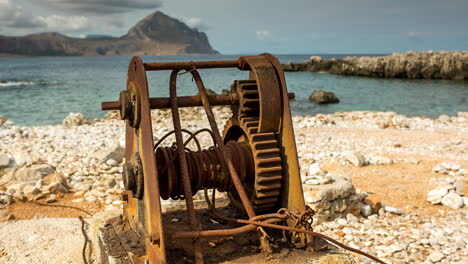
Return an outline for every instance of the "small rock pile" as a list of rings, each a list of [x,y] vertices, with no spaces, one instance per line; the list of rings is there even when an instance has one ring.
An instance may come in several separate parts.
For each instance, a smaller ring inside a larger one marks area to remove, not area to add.
[[[388,206],[382,203],[380,197],[373,194],[371,195],[355,188],[350,178],[345,176],[329,173],[323,170],[318,162],[312,162],[306,171],[304,168],[301,172],[301,178],[303,186],[305,201],[308,206],[315,211],[314,220],[314,224],[318,224],[327,221],[345,217],[350,214],[356,216],[361,215],[367,217],[373,214],[383,213],[387,212],[400,215],[403,212],[399,209]]]
[[[433,172],[450,175],[454,177],[436,178],[432,178],[431,181],[438,187],[428,192],[427,200],[433,204],[441,204],[445,206],[449,207],[455,210],[464,207],[468,207],[468,198],[466,195],[466,180],[465,178],[468,174],[468,170],[462,168],[462,166],[457,164],[452,164],[444,162],[440,164],[433,168]]]

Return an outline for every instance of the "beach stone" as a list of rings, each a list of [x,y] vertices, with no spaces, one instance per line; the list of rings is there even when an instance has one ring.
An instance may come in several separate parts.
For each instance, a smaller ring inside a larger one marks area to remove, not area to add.
[[[372,210],[371,208],[368,204],[364,204],[363,206],[362,204],[361,211],[362,216],[367,217],[371,215],[372,214]]]
[[[0,154],[0,169],[5,168],[11,167],[10,166],[12,162],[12,161],[8,156],[4,154]]]
[[[24,196],[25,195],[28,199],[29,200],[33,200],[33,198],[37,195],[41,193],[39,189],[33,186],[25,186],[23,189]]]
[[[429,258],[431,262],[435,263],[440,261],[445,257],[444,254],[443,254],[439,251],[434,251],[430,253]]]
[[[37,165],[33,165],[30,167],[26,167],[18,169],[14,174],[14,179],[19,182],[36,181],[41,179],[51,174],[55,173],[55,169],[51,166],[47,164],[35,164]]]
[[[308,172],[308,176],[314,176],[316,175],[321,176],[325,175],[325,171],[323,171],[319,163],[316,162],[309,165]]]
[[[65,185],[58,182],[51,182],[46,188],[49,192],[53,194],[64,193],[68,193],[69,191],[67,187]]]
[[[106,161],[106,164],[110,166],[117,166],[118,164],[118,162],[113,159],[110,159]]]
[[[359,221],[359,220],[355,215],[351,214],[347,214],[346,217],[347,221],[350,223],[358,223]]]
[[[62,122],[63,125],[69,127],[84,125],[89,123],[88,119],[82,114],[80,113],[70,113],[70,114],[66,116]]]
[[[17,150],[13,155],[13,157],[15,164],[19,167],[21,167],[26,165],[30,165],[34,162],[33,161],[31,157],[31,154],[27,151],[23,149],[19,149],[21,150]]]
[[[457,178],[454,183],[453,185],[455,189],[455,193],[457,193],[459,195],[465,195],[465,188],[464,179],[462,178]]]
[[[433,204],[440,204],[442,199],[448,192],[448,188],[446,187],[440,187],[430,191],[427,196],[427,201],[431,202]]]
[[[334,93],[330,92],[322,91],[323,90],[319,90],[317,91],[313,91],[309,98],[310,101],[315,103],[318,104],[324,104],[337,103],[341,102],[339,100]]]
[[[400,215],[402,214],[402,210],[400,209],[388,206],[385,206],[383,207],[385,211],[393,214]]]
[[[353,152],[349,152],[345,153],[345,159],[355,166],[358,167],[364,166],[366,162],[365,159],[365,158],[361,153],[356,151],[351,151]]]
[[[462,197],[459,195],[453,192],[451,192],[449,193],[443,197],[441,201],[442,205],[444,205],[456,210],[462,207],[464,203]]]

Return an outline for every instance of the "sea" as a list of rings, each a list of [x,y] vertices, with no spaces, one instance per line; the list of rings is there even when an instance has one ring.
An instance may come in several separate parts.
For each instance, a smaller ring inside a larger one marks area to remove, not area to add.
[[[101,101],[117,101],[119,92],[125,89],[127,70],[131,57],[117,56],[115,57],[45,57],[23,58],[0,58],[0,115],[5,116],[16,124],[25,126],[59,124],[71,112],[82,113],[90,119],[101,118],[106,114],[99,109]],[[311,115],[332,113],[342,111],[391,111],[409,116],[423,116],[435,118],[441,115],[454,115],[458,112],[468,112],[468,81],[387,79],[334,75],[326,73],[296,72],[285,72],[289,92],[295,93],[296,98],[291,104],[293,115]],[[234,80],[248,79],[248,74],[235,69],[205,69],[199,70],[206,87],[218,92],[229,89]],[[169,96],[169,70],[159,72],[147,72],[150,96],[159,97]],[[183,55],[179,56],[142,56],[144,62],[193,61],[198,60],[226,60],[237,59],[240,55]],[[317,105],[312,103],[307,99],[314,90],[323,90],[333,92],[340,100],[339,104]],[[359,54],[309,54],[307,55],[276,55],[282,63],[291,61],[296,63],[306,61],[313,55],[317,55],[326,58],[339,58],[347,56],[363,56]],[[189,74],[179,75],[178,84],[178,95],[196,95],[197,89]]]

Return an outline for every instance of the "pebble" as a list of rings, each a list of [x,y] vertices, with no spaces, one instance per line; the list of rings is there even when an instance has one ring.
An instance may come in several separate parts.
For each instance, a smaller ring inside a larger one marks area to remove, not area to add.
[[[430,261],[432,261],[434,263],[441,261],[445,256],[441,252],[437,251],[434,251],[430,253],[429,257]]]
[[[363,204],[365,205],[362,205],[361,210],[361,214],[365,217],[367,217],[371,215],[372,211],[371,207],[367,204]]]
[[[383,207],[385,211],[393,214],[400,215],[402,214],[402,210],[400,209],[388,206],[385,206]]]

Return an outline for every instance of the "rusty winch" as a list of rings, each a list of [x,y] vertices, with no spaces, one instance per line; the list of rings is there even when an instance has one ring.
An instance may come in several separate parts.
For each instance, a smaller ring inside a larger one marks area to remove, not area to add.
[[[233,236],[267,227],[290,231],[291,243],[307,245],[315,235],[338,244],[340,243],[311,230],[312,211],[305,206],[289,102],[294,95],[288,93],[285,78],[279,61],[269,53],[256,56],[244,56],[236,60],[146,63],[134,56],[129,65],[126,90],[121,92],[119,101],[102,103],[102,110],[118,110],[126,123],[126,146],[123,179],[125,188],[124,201],[124,218],[141,239],[145,247],[145,254],[130,256],[132,263],[159,263],[176,262],[167,258],[167,240],[192,239],[195,263],[203,263],[203,252],[200,240],[209,237]],[[239,227],[214,230],[201,230],[192,196],[200,190],[226,191],[232,204],[244,212],[247,217],[239,219],[217,213],[214,207],[214,194],[212,202],[207,201],[215,217],[243,225]],[[228,95],[208,95],[198,70],[209,68],[236,68],[242,71],[249,71],[249,80],[235,80]],[[168,232],[163,220],[161,199],[185,199],[190,230]],[[174,130],[166,135],[174,134],[176,141],[171,147],[160,146],[161,140],[155,144],[152,130],[158,128],[152,125],[151,109],[171,108]],[[181,127],[179,108],[203,106],[211,128],[192,132]],[[170,70],[170,98],[149,98],[146,71]],[[182,73],[191,73],[199,92],[198,96],[177,97],[177,77]],[[230,105],[233,113],[221,133],[218,129],[211,106]],[[211,136],[215,145],[203,150],[196,141],[197,149],[193,150],[187,149],[187,143],[196,139],[196,134],[207,131]],[[187,134],[189,139],[184,139],[183,134]]]

